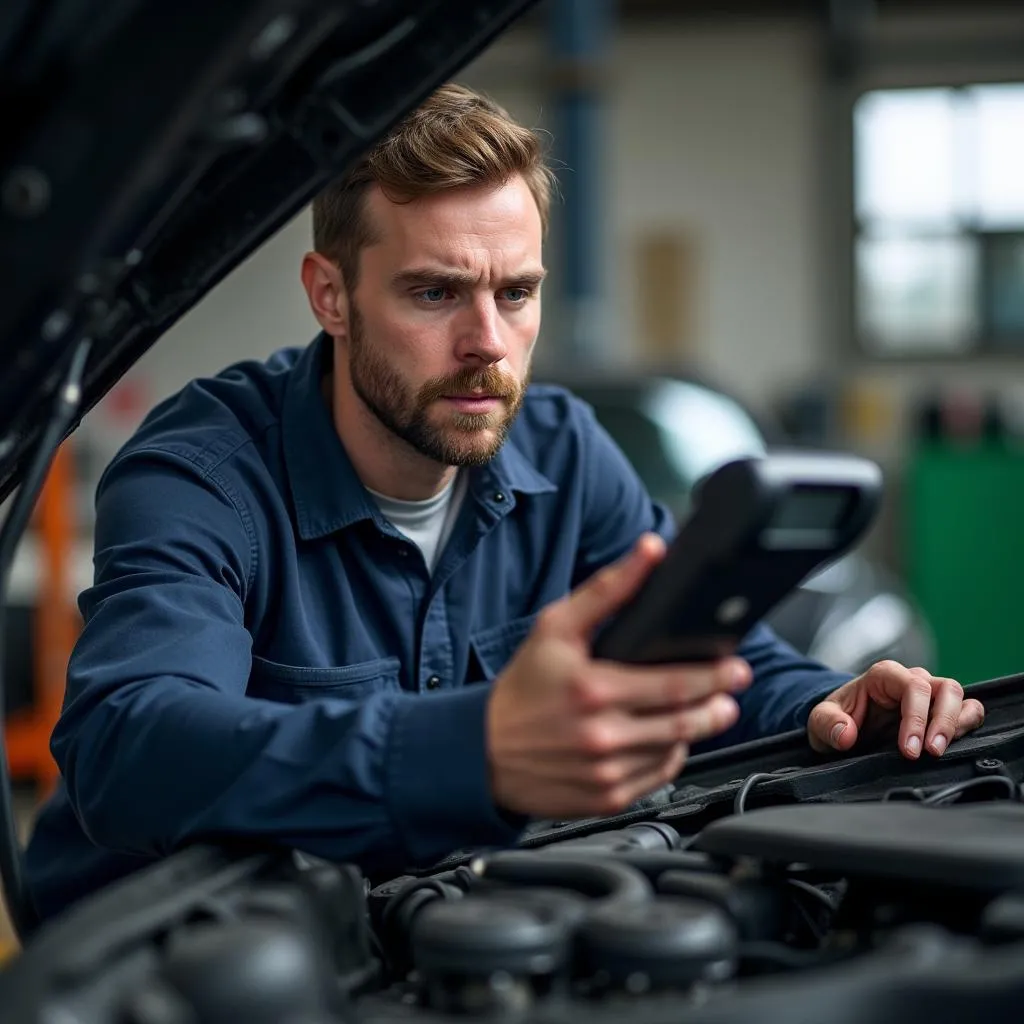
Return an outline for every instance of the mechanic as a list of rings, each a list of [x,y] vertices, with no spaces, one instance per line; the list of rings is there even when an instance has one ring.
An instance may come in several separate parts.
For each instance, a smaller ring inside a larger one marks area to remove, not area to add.
[[[982,723],[983,708],[952,681],[887,662],[852,680],[799,656],[760,624],[733,657],[708,666],[630,667],[591,660],[587,642],[597,626],[631,597],[663,553],[674,526],[585,405],[557,387],[526,386],[541,319],[542,246],[554,184],[538,137],[480,94],[452,85],[439,90],[313,204],[314,248],[302,261],[301,279],[322,332],[312,342],[192,383],[156,408],[106,469],[97,491],[94,584],[79,599],[85,626],[70,663],[65,704],[51,744],[63,781],[41,812],[26,854],[29,887],[44,919],[98,887],[194,841],[234,838],[280,843],[336,861],[354,861],[374,877],[433,862],[454,849],[512,844],[530,819],[617,813],[680,774],[690,749],[730,744],[806,725],[815,748],[849,750],[877,715],[899,721],[898,746],[908,758],[941,754],[949,741]]]

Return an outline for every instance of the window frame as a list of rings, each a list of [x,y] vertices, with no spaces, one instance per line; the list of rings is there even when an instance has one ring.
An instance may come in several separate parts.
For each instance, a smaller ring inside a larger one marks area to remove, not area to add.
[[[849,152],[846,197],[849,225],[847,280],[850,336],[858,354],[880,362],[930,362],[953,361],[989,356],[1006,357],[1024,356],[1024,328],[1017,334],[1000,335],[994,330],[988,294],[993,285],[994,248],[1004,239],[1016,239],[1024,246],[1024,216],[1018,226],[996,228],[984,226],[979,217],[959,216],[948,228],[939,225],[917,226],[907,222],[894,237],[913,242],[934,239],[964,240],[973,244],[977,253],[976,272],[970,291],[971,314],[977,328],[961,334],[963,344],[955,348],[913,346],[888,348],[876,342],[863,329],[859,294],[861,281],[858,259],[859,244],[866,238],[879,237],[878,228],[885,224],[862,217],[857,208],[856,162],[858,157],[856,115],[858,104],[864,97],[877,93],[926,90],[947,91],[959,100],[973,89],[994,86],[1014,86],[1024,88],[1024,71],[1018,76],[997,78],[972,76],[962,80],[904,81],[891,84],[865,83],[851,84],[848,96],[846,125],[849,142]]]
[[[820,36],[818,92],[811,111],[816,127],[814,157],[818,168],[815,204],[819,212],[817,238],[818,294],[815,312],[819,333],[832,355],[833,373],[845,374],[871,365],[911,371],[957,367],[968,361],[996,366],[1016,365],[1024,351],[984,344],[958,352],[886,351],[864,345],[858,333],[856,254],[857,222],[855,203],[855,107],[862,94],[877,90],[908,88],[920,89],[986,85],[1012,85],[1024,82],[1023,33],[1018,21],[997,16],[983,28],[962,32],[960,26],[931,24],[942,19],[912,19],[893,32],[882,23],[865,33],[857,25],[827,27]]]

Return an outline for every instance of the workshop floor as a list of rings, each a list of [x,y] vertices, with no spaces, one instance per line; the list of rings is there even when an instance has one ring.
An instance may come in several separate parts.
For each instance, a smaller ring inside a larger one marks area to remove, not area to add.
[[[15,793],[15,812],[21,834],[22,844],[27,840],[28,833],[35,810],[35,802],[31,794],[21,793]],[[0,964],[17,951],[17,943],[7,915],[3,899],[0,893]]]

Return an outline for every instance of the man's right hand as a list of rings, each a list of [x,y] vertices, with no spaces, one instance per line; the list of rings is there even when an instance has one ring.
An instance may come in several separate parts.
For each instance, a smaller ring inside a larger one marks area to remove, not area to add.
[[[589,646],[595,629],[631,598],[665,553],[665,544],[656,534],[644,535],[629,554],[594,575],[567,597],[543,609],[531,633],[495,683],[488,706],[487,733],[492,792],[497,805],[504,810],[540,818],[566,818],[613,814],[676,777],[685,763],[690,744],[721,733],[735,722],[740,710],[730,694],[747,688],[752,674],[745,661],[730,657],[710,664],[639,666],[592,659]]]

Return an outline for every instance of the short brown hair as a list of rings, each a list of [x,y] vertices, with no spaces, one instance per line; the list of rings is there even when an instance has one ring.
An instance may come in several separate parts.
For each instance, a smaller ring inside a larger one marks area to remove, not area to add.
[[[314,249],[339,264],[347,288],[351,290],[356,282],[360,250],[373,241],[372,228],[366,221],[364,197],[374,183],[393,201],[402,202],[456,188],[477,185],[501,185],[517,174],[522,175],[539,209],[543,229],[547,229],[554,176],[545,163],[540,135],[514,121],[502,107],[480,93],[460,85],[448,84],[438,89],[362,158],[356,166],[322,191],[312,202]]]

